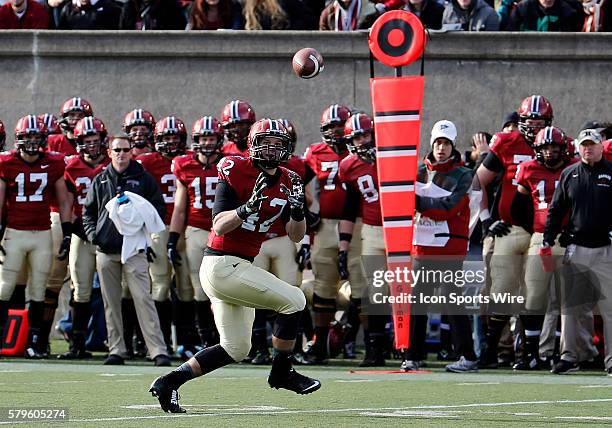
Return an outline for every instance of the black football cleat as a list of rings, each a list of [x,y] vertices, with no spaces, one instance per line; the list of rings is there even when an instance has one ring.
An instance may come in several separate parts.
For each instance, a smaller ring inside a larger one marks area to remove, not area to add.
[[[186,410],[179,405],[179,401],[180,397],[178,391],[168,384],[165,376],[160,376],[152,383],[149,391],[155,397],[157,398],[163,411],[167,413],[186,413]]]
[[[298,394],[302,395],[309,394],[318,390],[321,386],[320,381],[300,374],[292,368],[289,372],[282,374],[271,372],[268,378],[268,382],[271,388],[275,388],[277,389],[281,388],[296,392]]]

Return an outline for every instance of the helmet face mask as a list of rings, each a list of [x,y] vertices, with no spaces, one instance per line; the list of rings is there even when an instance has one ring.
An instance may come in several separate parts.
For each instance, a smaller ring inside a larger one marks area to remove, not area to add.
[[[140,125],[132,125],[129,129],[128,133],[128,137],[132,146],[140,149],[144,148],[152,142],[153,129],[141,123]]]
[[[376,153],[374,129],[374,123],[370,116],[364,113],[357,113],[348,119],[344,125],[344,137],[351,152],[359,157],[363,162],[373,164],[376,160]]]
[[[220,152],[223,142],[223,141],[219,136],[214,134],[208,135],[201,135],[194,137],[194,141],[192,145],[192,149],[196,152],[200,153],[208,157]]]
[[[153,115],[148,111],[141,109],[135,109],[126,114],[123,121],[123,130],[128,136],[131,145],[136,148],[143,149],[148,146],[153,146],[154,136],[153,137],[154,129],[156,124]]]
[[[352,153],[356,154],[362,161],[371,164],[375,163],[376,159],[376,148],[372,138],[371,131],[370,132],[358,134],[351,138]]]
[[[532,95],[523,100],[519,109],[519,118],[518,127],[520,132],[529,144],[533,145],[537,135],[542,129],[552,124],[553,116],[552,106],[548,100],[542,96],[538,95]]]
[[[247,141],[251,125],[255,123],[256,119],[255,112],[248,102],[240,100],[233,100],[224,106],[221,113],[221,125],[228,140],[233,142],[241,147],[245,147],[249,143]]]
[[[88,156],[91,160],[96,160],[103,154],[103,149],[106,145],[101,139],[99,134],[95,134],[86,136],[80,139],[77,148],[79,152],[83,154]]]
[[[172,157],[183,154],[186,148],[187,131],[183,122],[178,118],[174,116],[169,116],[162,119],[156,124],[154,133],[155,141],[155,150],[165,156]]]
[[[34,115],[28,115],[19,119],[15,127],[15,148],[21,153],[30,156],[36,156],[44,152],[47,144],[47,131],[43,121]]]
[[[224,127],[224,131],[226,136],[228,140],[233,142],[237,144],[245,144],[247,140],[249,133],[251,123],[245,122],[236,122],[231,124]]]
[[[173,157],[179,154],[180,148],[180,137],[176,134],[166,134],[159,138],[155,145],[156,150],[164,155]]]
[[[249,157],[258,162],[263,168],[272,169],[277,167],[282,163],[290,159],[292,145],[290,135],[281,121],[272,119],[261,119],[252,126],[248,138]]]
[[[46,145],[45,142],[45,138],[44,134],[36,133],[31,133],[29,134],[20,136],[18,140],[16,140],[15,147],[21,152],[26,154],[30,156],[35,156],[43,152]]]
[[[562,130],[552,126],[548,126],[539,131],[535,139],[533,146],[536,153],[536,157],[537,161],[549,168],[553,168],[557,166],[562,162],[568,159],[571,155],[569,151],[565,135]]]
[[[336,153],[340,153],[346,150],[346,141],[343,137],[344,134],[343,129],[346,122],[351,116],[351,111],[345,106],[337,104],[332,104],[325,109],[322,113],[320,123],[320,129],[324,142],[328,144]]]

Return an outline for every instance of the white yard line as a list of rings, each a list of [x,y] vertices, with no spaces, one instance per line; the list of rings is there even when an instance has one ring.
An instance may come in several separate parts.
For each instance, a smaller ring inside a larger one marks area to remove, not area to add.
[[[277,415],[284,414],[351,413],[376,412],[373,416],[378,415],[383,416],[385,411],[393,416],[401,416],[402,412],[408,413],[412,411],[411,416],[417,416],[414,411],[430,409],[452,409],[463,408],[496,407],[523,405],[554,404],[583,403],[599,403],[612,402],[612,398],[604,399],[524,401],[489,403],[475,403],[451,405],[425,405],[408,407],[376,408],[352,408],[330,409],[288,410],[281,408],[274,410],[256,410],[267,406],[238,407],[232,411],[225,409],[219,412],[211,413],[167,414],[135,416],[71,419],[63,422],[83,423],[144,420],[178,418],[189,418],[240,415]],[[588,419],[612,420],[612,416],[559,416],[551,419]],[[0,425],[15,424],[15,420],[10,422],[0,422]],[[188,407],[206,407],[206,405],[193,405]],[[444,417],[452,418],[457,417],[450,414]],[[151,408],[148,405],[141,405],[147,409]],[[423,411],[419,415],[428,416]],[[220,408],[226,405],[215,405]],[[22,423],[31,423],[26,420]]]

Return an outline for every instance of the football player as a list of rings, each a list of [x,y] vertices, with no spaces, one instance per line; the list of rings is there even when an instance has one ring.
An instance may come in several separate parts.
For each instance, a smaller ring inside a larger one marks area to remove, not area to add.
[[[125,115],[123,123],[123,130],[128,136],[129,140],[133,147],[134,156],[138,156],[147,153],[152,152],[154,148],[154,139],[153,135],[156,123],[152,114],[148,111],[141,109],[134,109]]]
[[[339,243],[338,266],[339,276],[351,278],[348,268],[348,254],[355,250],[350,248],[357,216],[361,211],[363,224],[359,237],[362,241],[360,256],[385,256],[385,250],[376,165],[376,152],[374,136],[374,122],[366,113],[356,113],[347,120],[344,126],[344,134],[346,143],[352,153],[341,161],[339,167],[339,178],[346,191],[346,200],[338,229]],[[359,366],[364,367],[385,365],[384,354],[386,341],[385,332],[385,317],[381,315],[362,317],[366,347],[366,356]],[[361,301],[366,290],[361,286],[361,281],[351,281],[351,306],[357,310],[357,315],[361,314]]]
[[[211,300],[216,324],[220,334],[220,344],[201,350],[191,359],[167,375],[156,378],[149,391],[159,399],[162,409],[174,413],[186,412],[179,405],[178,388],[187,381],[244,358],[251,348],[251,328],[254,317],[254,308],[270,309],[278,312],[273,329],[273,345],[276,351],[268,379],[270,387],[287,389],[300,394],[308,394],[320,388],[320,381],[299,374],[292,368],[291,359],[300,314],[306,303],[303,292],[266,271],[251,265],[268,231],[276,221],[285,223],[286,231],[292,241],[299,243],[305,232],[303,184],[298,175],[278,166],[291,154],[289,136],[285,127],[278,120],[261,119],[252,126],[248,139],[250,158],[235,156],[225,157],[218,165],[219,182],[216,191],[213,209],[213,224],[200,272],[202,286]]]
[[[249,103],[241,100],[234,100],[224,106],[221,115],[221,123],[226,137],[226,141],[222,149],[223,155],[240,155],[244,157],[248,157],[249,153],[247,146],[247,139],[251,125],[255,123],[256,118],[254,110]]]
[[[139,156],[136,160],[155,178],[161,190],[166,206],[165,224],[169,226],[174,206],[176,187],[176,178],[172,170],[172,162],[175,157],[185,154],[186,147],[187,131],[182,120],[174,116],[167,116],[156,123],[154,134],[156,151]],[[170,350],[171,339],[172,303],[169,296],[172,279],[173,267],[167,256],[167,249],[169,231],[167,229],[161,233],[152,235],[152,248],[157,258],[150,265],[150,272],[152,283],[152,291],[164,339]],[[193,292],[190,282],[188,264],[175,265],[175,278],[179,301],[183,298],[188,301],[193,299]]]
[[[336,310],[336,299],[340,285],[340,278],[338,272],[338,222],[342,215],[345,197],[345,192],[341,185],[338,175],[340,161],[349,154],[344,139],[344,125],[351,113],[347,107],[337,104],[332,104],[323,111],[320,122],[323,141],[311,145],[307,150],[305,155],[307,183],[315,176],[319,186],[320,225],[314,239],[311,261],[314,277],[313,308],[316,340],[309,353],[310,362],[314,364],[325,364],[327,360],[327,346],[330,322],[333,321]],[[360,259],[361,249],[354,247],[362,242],[357,239],[350,244],[353,246],[348,263],[351,274],[351,283],[359,281],[363,282]],[[360,288],[360,284],[355,284],[355,288]]]
[[[68,191],[63,177],[65,164],[63,156],[46,152],[46,131],[43,123],[34,114],[20,118],[15,127],[15,149],[0,155],[0,218],[7,220],[0,228],[4,235],[0,250],[4,258],[0,276],[0,326],[4,326],[8,313],[8,301],[13,293],[19,273],[26,264],[29,275],[28,285],[30,300],[28,315],[29,324],[28,339],[25,356],[29,358],[42,358],[46,356],[46,343],[41,346],[41,331],[44,307],[45,291],[53,256],[50,228],[50,208],[51,196],[54,195],[60,207],[60,215],[63,238],[57,254],[60,259],[66,259],[69,251],[72,229],[71,216],[72,198]]]
[[[282,223],[274,223],[265,235],[266,239],[262,244],[260,251],[252,264],[273,274],[280,279],[291,285],[298,286],[301,282],[297,264],[295,260],[296,252],[295,245],[288,236]],[[253,325],[252,342],[253,347],[250,354],[253,356],[250,362],[255,365],[269,364],[271,360],[268,347],[267,336],[267,321],[270,311],[256,308],[255,320]],[[303,160],[293,154],[297,138],[295,128],[292,123],[285,119],[278,119],[286,128],[290,136],[291,154],[288,160],[284,162],[282,166],[298,174],[303,181],[305,177],[305,166]],[[296,343],[296,353],[294,357],[301,362],[303,358],[299,349],[302,344],[299,340],[304,338],[300,335]],[[305,307],[304,314],[309,310]],[[301,319],[305,318],[303,313]]]
[[[2,152],[5,150],[6,138],[6,132],[5,127],[2,121],[0,121],[0,152]]]
[[[480,217],[483,229],[483,236],[495,236],[494,249],[490,265],[492,282],[491,294],[519,291],[521,281],[515,273],[523,270],[522,261],[529,248],[530,234],[522,227],[514,224],[511,213],[511,205],[516,189],[516,174],[518,166],[523,162],[533,159],[535,154],[532,146],[539,131],[552,123],[553,117],[553,110],[549,101],[541,95],[532,95],[523,100],[519,109],[519,130],[506,133],[498,133],[493,136],[490,151],[477,172],[480,188],[484,189],[498,174],[502,173],[497,205],[498,218],[492,216],[487,209],[488,200],[486,192],[483,192]],[[509,319],[509,314],[498,313],[503,309],[493,309],[488,324],[486,335],[486,350],[481,360],[481,368],[497,368],[497,345],[503,330]]]
[[[56,116],[50,113],[47,113],[39,115],[39,119],[43,121],[47,129],[48,136],[62,134],[62,131]]]
[[[217,164],[222,157],[223,133],[219,121],[211,116],[203,116],[193,124],[192,131],[193,142],[191,147],[193,154],[176,157],[172,163],[173,172],[177,179],[174,208],[170,225],[167,249],[168,257],[176,267],[182,264],[188,265],[191,282],[195,299],[195,311],[200,339],[202,347],[212,346],[218,343],[210,301],[200,284],[199,271],[212,223],[212,211],[218,179]],[[179,304],[186,308],[178,324],[189,328],[188,324],[193,322],[193,316],[189,317],[194,311],[187,308],[191,304],[185,296]],[[184,233],[185,238],[182,245],[179,237]],[[181,246],[185,247],[185,251],[180,251]]]
[[[566,167],[577,160],[573,155],[573,150],[563,131],[557,127],[548,126],[538,132],[533,146],[536,154],[536,159],[519,164],[517,172],[517,188],[511,208],[511,215],[516,224],[532,234],[531,236],[525,268],[525,314],[520,317],[525,330],[525,344],[526,352],[523,358],[515,363],[514,370],[535,370],[540,367],[539,350],[540,336],[547,308],[552,271],[544,271],[538,255],[543,243],[543,234],[550,204],[561,173]],[[552,248],[551,252],[558,260],[566,250],[560,246],[566,246],[566,239],[559,239],[559,243]]]
[[[74,131],[75,126],[80,119],[93,115],[91,104],[86,100],[75,96],[65,101],[60,109],[61,117],[59,123],[62,133],[48,135],[48,151],[56,152],[65,156],[74,156],[78,154]],[[52,325],[56,309],[58,305],[59,294],[64,284],[70,281],[68,266],[68,259],[60,260],[54,257],[49,275],[47,287],[45,294],[45,305],[43,326],[41,334],[43,341],[47,341]],[[58,205],[53,197],[51,203],[51,231],[53,242],[53,253],[57,253],[62,242],[62,232]]]
[[[107,155],[107,128],[100,119],[90,116],[82,119],[75,125],[74,134],[77,144],[78,156],[72,156],[67,159],[64,176],[69,191],[74,194],[73,213],[75,219],[73,223],[73,236],[71,242],[69,262],[70,274],[73,286],[72,323],[71,343],[69,351],[57,357],[61,359],[80,359],[91,358],[91,354],[85,350],[87,327],[90,317],[90,302],[93,280],[96,269],[96,247],[88,241],[83,229],[81,217],[82,209],[93,180],[111,160]]]

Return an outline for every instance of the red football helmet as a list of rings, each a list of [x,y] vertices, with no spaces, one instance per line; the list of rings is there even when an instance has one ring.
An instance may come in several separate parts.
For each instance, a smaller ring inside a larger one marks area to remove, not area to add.
[[[39,119],[44,122],[47,130],[48,135],[57,134],[61,134],[61,129],[58,121],[55,115],[48,113],[44,113],[46,114],[39,115]]]
[[[187,131],[183,121],[175,116],[168,116],[157,122],[154,130],[155,148],[158,152],[171,157],[184,153],[186,147]],[[179,142],[171,142],[167,141],[167,136],[175,135],[179,137]]]
[[[320,128],[324,141],[331,146],[336,152],[340,152],[344,151],[343,131],[338,126],[343,126],[351,115],[351,112],[349,108],[345,106],[337,104],[332,104],[323,111],[321,115]]]
[[[32,156],[36,155],[44,151],[47,143],[47,133],[45,125],[36,115],[28,115],[19,119],[15,127],[15,147],[20,151]]]
[[[218,119],[211,116],[203,116],[194,123],[192,129],[192,136],[193,140],[192,145],[192,150],[204,154],[205,156],[209,156],[220,151],[223,144],[223,131],[219,122]],[[200,137],[207,137],[210,136],[215,136],[217,139],[215,144],[210,144],[200,142]]]
[[[529,144],[533,144],[533,143],[538,132],[545,127],[552,125],[553,115],[553,110],[549,101],[544,97],[540,95],[533,95],[524,99],[519,108],[519,119],[518,128]],[[535,125],[527,124],[527,119],[536,120],[542,120],[545,122],[541,125]]]
[[[156,122],[152,114],[148,111],[141,109],[134,109],[125,115],[123,122],[123,131],[127,134],[132,145],[138,148],[143,148],[148,144],[153,144],[153,134]],[[132,126],[142,125],[147,127],[148,131],[147,133],[139,132],[132,132]]]
[[[74,97],[65,101],[60,109],[61,119],[59,123],[64,132],[72,131],[76,125],[76,124],[82,117],[93,116],[93,111],[90,103],[86,100],[79,97]]]
[[[280,163],[285,162],[291,157],[291,137],[288,131],[280,120],[270,119],[261,119],[251,126],[248,138],[249,155],[252,159],[256,160],[265,168],[274,168],[278,167]],[[269,137],[277,138],[277,142],[265,142],[261,141]]]
[[[348,147],[351,152],[356,154],[362,161],[369,163],[375,162],[376,158],[376,151],[374,137],[374,124],[372,118],[368,115],[364,113],[356,113],[347,120],[344,127],[344,136]],[[355,142],[355,138],[359,136],[369,136],[369,139],[361,139],[357,142]]]
[[[107,138],[108,132],[104,123],[99,119],[92,116],[88,116],[80,120],[75,127],[74,131],[74,135],[77,142],[77,152],[89,155],[93,159],[97,159],[102,153],[107,144]],[[99,138],[98,141],[85,143],[84,138],[88,136],[95,136],[97,134]]]
[[[0,151],[4,151],[6,142],[6,132],[5,127],[2,121],[0,121]]]
[[[249,133],[249,128],[256,120],[255,112],[249,103],[241,100],[234,100],[224,106],[221,115],[221,126],[223,127],[226,137],[231,141],[239,145],[245,142]]]
[[[296,147],[297,141],[297,133],[293,124],[287,119],[282,118],[278,120],[280,120],[288,131],[291,138],[292,146],[292,153],[294,152]]]
[[[533,147],[536,153],[536,159],[543,164],[550,167],[557,165],[559,161],[569,159],[571,155],[568,149],[568,140],[564,132],[559,128],[552,126],[547,126],[538,132]],[[544,153],[543,149],[548,146],[559,146],[559,151],[555,153]]]

